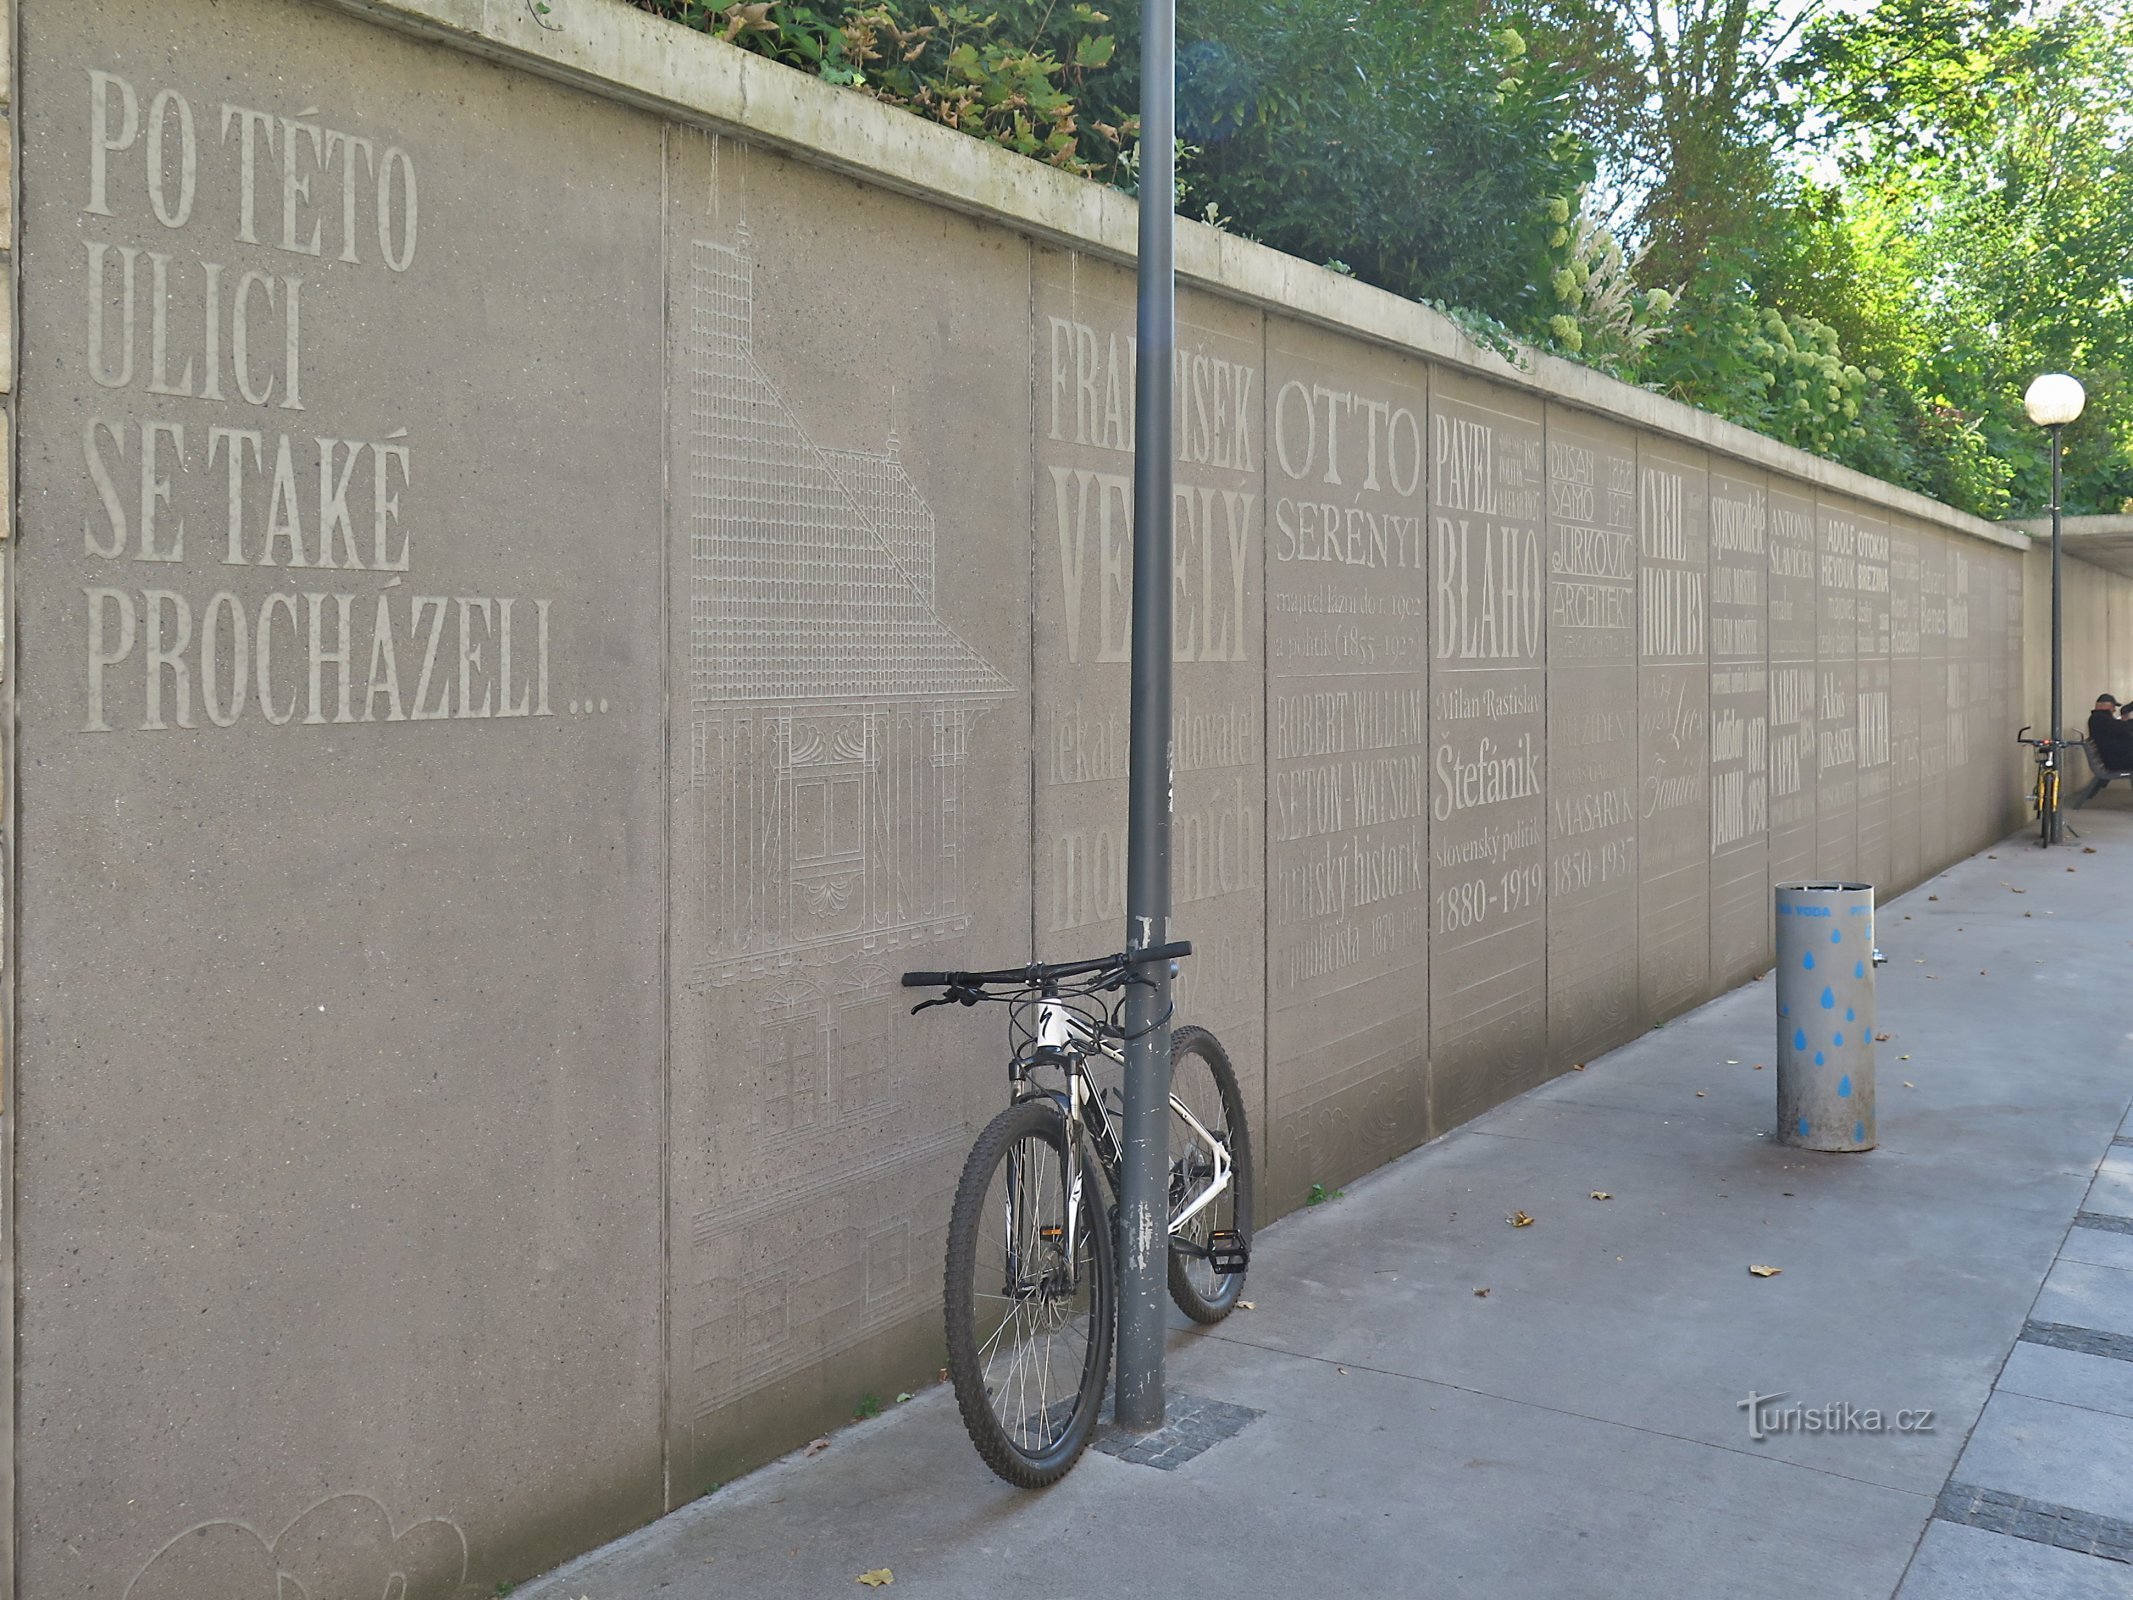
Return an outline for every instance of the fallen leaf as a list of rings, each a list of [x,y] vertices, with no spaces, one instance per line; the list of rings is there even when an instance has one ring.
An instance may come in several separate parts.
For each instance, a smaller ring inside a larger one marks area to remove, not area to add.
[[[1875,1042],[1887,1042],[1891,1037],[1889,1033],[1881,1032],[1874,1035]]]
[[[1587,1069],[1585,1063],[1577,1063],[1572,1066],[1571,1070],[1581,1072]]]
[[[1610,1200],[1614,1197],[1609,1191],[1591,1191],[1590,1198],[1595,1201],[1603,1201]]]
[[[1727,1058],[1726,1064],[1739,1064],[1737,1058]]]
[[[2072,866],[2068,866],[2065,870],[2070,873],[2074,872],[2078,869]]]
[[[900,1392],[896,1397],[896,1403],[900,1404],[907,1402],[913,1398],[911,1392]]]
[[[2017,887],[2011,887],[2011,892],[2015,894],[2026,894],[2027,890]]]
[[[1343,1376],[1348,1375],[1348,1369],[1343,1366],[1337,1366],[1336,1370],[1337,1374]]]
[[[1239,1300],[1237,1303],[1239,1309],[1248,1310],[1256,1310],[1256,1303],[1249,1300]]]
[[[1901,1054],[1898,1060],[1908,1061],[1912,1057],[1908,1054]]]
[[[2024,916],[2027,917],[2033,917],[2034,913],[2033,912],[2025,911]]]
[[[2083,847],[2082,853],[2089,854],[2096,853],[2095,847]]]
[[[1535,1219],[1523,1210],[1519,1209],[1507,1220],[1513,1227],[1520,1228],[1532,1225]]]
[[[1764,1070],[1766,1064],[1762,1063],[1756,1063],[1753,1068],[1753,1070]]]
[[[1706,1093],[1703,1091],[1696,1091],[1696,1097],[1703,1098],[1701,1097],[1706,1097]]]
[[[1929,895],[1928,897],[1929,901],[1938,901],[1938,895]]]
[[[892,1571],[885,1567],[860,1574],[856,1580],[859,1584],[874,1588],[892,1585],[894,1580]]]
[[[1915,1089],[1915,1084],[1909,1081],[1905,1081],[1902,1086],[1908,1089]]]
[[[831,1441],[829,1437],[823,1436],[812,1441],[807,1448],[806,1453],[811,1456],[820,1453],[830,1447]]]
[[[1930,981],[1939,981],[1938,976],[1929,974],[1924,976]]]
[[[1476,1288],[1473,1292],[1475,1298],[1484,1298],[1488,1297],[1491,1291],[1486,1287]]]
[[[1748,1268],[1750,1274],[1760,1278],[1769,1278],[1780,1274],[1782,1269],[1770,1266],[1757,1264],[1751,1264]]]

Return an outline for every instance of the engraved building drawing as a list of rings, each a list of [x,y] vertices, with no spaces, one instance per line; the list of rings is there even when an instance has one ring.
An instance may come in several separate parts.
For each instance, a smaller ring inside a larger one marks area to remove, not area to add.
[[[688,980],[696,985],[791,968],[811,953],[886,952],[965,925],[961,781],[971,725],[1011,686],[940,620],[935,607],[934,517],[901,467],[893,436],[882,454],[823,448],[810,439],[755,359],[752,344],[752,265],[744,250],[697,241],[691,266],[693,428],[690,444],[690,782],[702,812],[710,942]]]
[[[941,620],[936,605],[935,517],[902,467],[893,434],[882,453],[817,444],[758,361],[753,344],[753,271],[745,228],[734,245],[690,244],[687,459],[687,790],[681,809],[689,933],[677,946],[677,981],[699,1006],[714,992],[734,990],[755,1037],[709,1065],[724,1086],[713,1151],[721,1167],[710,1204],[691,1218],[701,1298],[691,1324],[696,1418],[914,1313],[913,1257],[935,1252],[953,1129],[901,1127],[885,1024],[897,969],[924,961],[920,948],[970,924],[964,850],[966,765],[973,726],[1012,686]],[[821,1173],[769,1202],[743,1172]]]

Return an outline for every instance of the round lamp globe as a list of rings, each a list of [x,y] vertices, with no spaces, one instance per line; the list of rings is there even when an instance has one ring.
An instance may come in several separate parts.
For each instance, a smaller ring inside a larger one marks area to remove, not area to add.
[[[2025,410],[2031,422],[2043,428],[2069,424],[2080,416],[2085,403],[2085,391],[2076,378],[2063,374],[2043,374],[2033,380],[2026,391],[2024,400]]]

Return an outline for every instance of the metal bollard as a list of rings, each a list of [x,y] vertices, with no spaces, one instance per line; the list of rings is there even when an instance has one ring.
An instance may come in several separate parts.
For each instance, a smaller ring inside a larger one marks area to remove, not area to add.
[[[1823,1151],[1863,1151],[1875,1146],[1875,968],[1884,961],[1874,938],[1873,886],[1855,883],[1788,883],[1775,886],[1777,973],[1777,1138],[1782,1144]]]

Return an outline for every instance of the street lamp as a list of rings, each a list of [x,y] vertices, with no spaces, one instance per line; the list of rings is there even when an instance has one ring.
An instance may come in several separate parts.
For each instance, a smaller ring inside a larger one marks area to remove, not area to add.
[[[2079,418],[2085,402],[2085,392],[2079,381],[2065,374],[2042,374],[2032,381],[2024,396],[2025,411],[2032,423],[2048,430],[2051,442],[2051,653],[2050,738],[2056,743],[2062,732],[2062,612],[2061,567],[2062,556],[2061,435],[2063,427]],[[2059,820],[2055,809],[2051,825],[2052,842],[2058,842]]]

